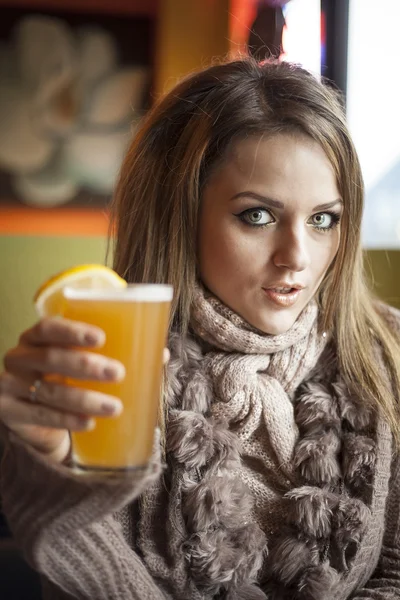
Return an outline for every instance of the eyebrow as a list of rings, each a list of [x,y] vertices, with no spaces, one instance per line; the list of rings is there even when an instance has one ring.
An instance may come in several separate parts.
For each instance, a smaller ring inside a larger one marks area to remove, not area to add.
[[[234,195],[231,199],[232,200],[243,197],[251,198],[268,206],[273,207],[279,209],[284,209],[285,207],[284,203],[262,195],[249,191],[244,191]],[[316,206],[312,210],[313,212],[327,210],[333,207],[338,204],[343,204],[343,201],[339,198],[331,202],[320,204]]]

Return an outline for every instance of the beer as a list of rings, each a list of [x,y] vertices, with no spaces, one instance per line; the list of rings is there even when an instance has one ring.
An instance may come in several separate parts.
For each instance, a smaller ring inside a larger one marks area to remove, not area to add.
[[[117,290],[105,291],[65,288],[63,315],[67,318],[95,325],[106,331],[106,341],[104,346],[93,351],[121,361],[126,368],[126,378],[120,382],[105,382],[68,380],[68,384],[94,390],[119,397],[125,408],[119,417],[97,417],[94,430],[81,432],[72,432],[72,447],[75,463],[84,468],[105,470],[126,469],[144,466],[150,458],[159,409],[163,363],[163,351],[166,341],[172,295],[172,287],[166,285],[140,284]]]

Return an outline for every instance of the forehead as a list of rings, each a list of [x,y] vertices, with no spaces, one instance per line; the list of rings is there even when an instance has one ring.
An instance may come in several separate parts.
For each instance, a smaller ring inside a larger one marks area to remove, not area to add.
[[[305,135],[279,134],[274,136],[250,137],[235,142],[228,151],[225,160],[217,170],[210,182],[211,186],[215,185],[232,195],[247,190],[266,195],[285,203],[292,199],[315,204],[332,201],[340,196],[337,185],[334,170],[324,151],[318,143]]]

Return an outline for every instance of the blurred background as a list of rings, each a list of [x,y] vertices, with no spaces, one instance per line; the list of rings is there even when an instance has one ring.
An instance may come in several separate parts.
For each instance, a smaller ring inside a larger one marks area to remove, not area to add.
[[[0,281],[0,355],[17,340],[18,333],[35,320],[31,298],[36,286],[51,274],[79,262],[104,262],[107,227],[107,208],[124,151],[142,116],[152,103],[188,72],[208,64],[213,58],[249,52],[261,59],[271,55],[300,63],[318,75],[329,78],[345,95],[349,123],[362,163],[367,192],[363,236],[367,263],[378,295],[395,305],[400,306],[400,121],[398,107],[400,79],[395,76],[400,55],[397,30],[400,19],[400,3],[395,0],[239,0],[0,0]]]
[[[209,64],[213,58],[250,52],[260,59],[270,56],[298,62],[319,76],[328,78],[344,95],[349,125],[361,160],[366,186],[366,207],[363,230],[366,264],[371,281],[379,297],[400,308],[400,120],[399,113],[400,79],[397,74],[400,57],[399,35],[400,9],[399,0],[141,0],[0,0],[0,356],[17,341],[19,333],[35,321],[32,298],[37,286],[55,272],[78,263],[104,262],[107,236],[107,207],[125,148],[147,109],[185,74]],[[18,557],[0,515],[0,596],[8,600],[40,598],[36,577]]]

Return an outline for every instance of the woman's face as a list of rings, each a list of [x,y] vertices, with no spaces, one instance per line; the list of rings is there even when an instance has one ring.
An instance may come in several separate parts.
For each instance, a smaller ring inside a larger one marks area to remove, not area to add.
[[[236,143],[229,152],[227,159],[214,173],[204,191],[200,219],[198,245],[200,275],[206,287],[223,302],[250,324],[267,334],[279,334],[288,330],[315,294],[338,250],[340,235],[339,223],[342,210],[342,203],[331,164],[320,146],[307,136],[280,134],[268,138],[250,137]]]

